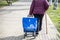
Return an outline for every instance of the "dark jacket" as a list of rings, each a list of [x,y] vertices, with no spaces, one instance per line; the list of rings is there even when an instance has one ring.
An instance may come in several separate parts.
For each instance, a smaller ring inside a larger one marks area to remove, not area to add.
[[[46,10],[47,10],[49,6],[47,0],[33,0],[31,5],[29,14],[31,15],[34,14],[44,14]]]

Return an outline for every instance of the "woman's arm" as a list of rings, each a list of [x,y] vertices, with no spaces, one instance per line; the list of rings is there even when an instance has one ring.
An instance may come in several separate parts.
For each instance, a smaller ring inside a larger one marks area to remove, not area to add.
[[[33,0],[30,8],[29,15],[32,15],[34,8],[35,1]]]
[[[47,0],[44,0],[44,5],[45,11],[49,8],[49,4]]]

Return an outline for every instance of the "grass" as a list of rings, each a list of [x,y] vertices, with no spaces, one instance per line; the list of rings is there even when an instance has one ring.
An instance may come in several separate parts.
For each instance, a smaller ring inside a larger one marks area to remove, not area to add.
[[[7,6],[8,5],[6,1],[1,1],[0,3],[0,7]]]
[[[56,27],[59,33],[60,33],[60,4],[58,4],[58,6],[57,10],[53,10],[53,6],[50,6],[47,12],[50,17],[52,21]]]
[[[13,2],[16,2],[18,0],[13,0]]]
[[[9,4],[5,1],[1,1],[0,4],[0,8],[8,5]],[[18,0],[13,0],[13,2],[16,2]]]

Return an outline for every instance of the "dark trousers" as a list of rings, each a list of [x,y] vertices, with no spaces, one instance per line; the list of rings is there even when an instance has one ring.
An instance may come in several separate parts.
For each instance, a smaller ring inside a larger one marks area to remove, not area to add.
[[[41,31],[42,27],[41,29],[42,23],[42,21],[44,14],[34,14],[34,17],[37,18],[37,31],[35,32],[37,32]]]

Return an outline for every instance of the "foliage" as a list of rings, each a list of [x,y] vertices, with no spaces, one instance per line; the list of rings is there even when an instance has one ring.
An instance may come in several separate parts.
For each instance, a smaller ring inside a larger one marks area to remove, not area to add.
[[[60,32],[60,4],[58,4],[58,6],[57,10],[53,10],[53,6],[50,6],[47,12],[50,17],[52,20],[58,31]]]

